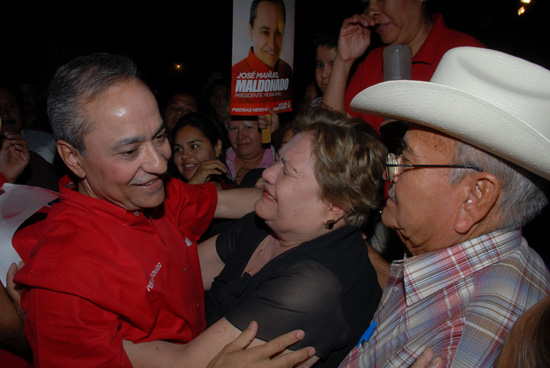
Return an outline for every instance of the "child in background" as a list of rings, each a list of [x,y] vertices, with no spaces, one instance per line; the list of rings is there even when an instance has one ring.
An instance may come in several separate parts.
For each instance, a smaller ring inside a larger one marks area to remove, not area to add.
[[[320,33],[314,36],[314,44],[316,48],[315,74],[317,86],[321,93],[319,97],[312,101],[311,107],[316,107],[321,103],[322,97],[327,85],[332,69],[333,64],[337,54],[337,44],[338,40],[337,35],[326,33]]]

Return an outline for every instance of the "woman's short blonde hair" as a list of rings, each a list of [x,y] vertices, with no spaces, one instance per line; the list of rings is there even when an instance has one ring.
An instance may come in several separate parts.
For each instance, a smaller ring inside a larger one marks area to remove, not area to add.
[[[313,152],[315,156],[315,172],[316,178],[321,188],[321,199],[329,203],[336,204],[346,211],[344,218],[347,224],[361,228],[367,223],[370,214],[379,207],[383,196],[383,188],[384,182],[383,175],[387,151],[377,134],[366,122],[357,118],[345,118],[342,114],[320,107],[311,110],[297,117],[295,123],[295,133],[305,133],[310,134],[313,141]]]

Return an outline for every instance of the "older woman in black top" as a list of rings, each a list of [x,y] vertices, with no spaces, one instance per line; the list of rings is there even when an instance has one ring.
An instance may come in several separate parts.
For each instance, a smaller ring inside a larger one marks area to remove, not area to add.
[[[381,291],[359,228],[368,220],[368,214],[379,205],[386,150],[367,125],[360,119],[345,119],[340,115],[322,109],[303,117],[297,125],[297,134],[281,149],[279,160],[262,174],[266,182],[263,195],[255,206],[255,212],[246,216],[232,228],[213,239],[199,246],[205,289],[210,289],[206,295],[207,334],[212,330],[244,330],[253,319],[260,324],[256,342],[270,340],[283,333],[297,328],[304,329],[306,337],[292,349],[308,346],[316,347],[316,355],[308,364],[319,361],[316,366],[336,366],[359,339],[369,323],[381,296]]]
[[[265,188],[252,213],[244,217],[231,228],[199,245],[199,254],[206,297],[207,329],[188,344],[178,345],[163,341],[136,344],[124,343],[134,367],[205,367],[224,346],[232,341],[254,321],[259,323],[257,336],[247,347],[253,347],[291,330],[303,330],[306,336],[298,343],[288,348],[293,350],[313,346],[316,354],[307,361],[307,365],[335,367],[359,340],[372,318],[381,296],[381,290],[360,230],[367,220],[371,211],[378,207],[381,199],[386,150],[370,127],[359,119],[346,119],[340,114],[324,110],[313,110],[296,124],[296,135],[280,150],[280,158],[263,172]]]

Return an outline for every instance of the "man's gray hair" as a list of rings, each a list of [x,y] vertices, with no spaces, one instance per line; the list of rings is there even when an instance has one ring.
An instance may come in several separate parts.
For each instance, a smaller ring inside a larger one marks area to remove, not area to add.
[[[523,169],[507,161],[498,158],[488,153],[463,142],[458,142],[455,152],[455,159],[458,164],[479,167],[482,171],[491,173],[499,179],[501,187],[500,198],[497,204],[500,218],[499,229],[513,229],[523,226],[541,212],[548,202],[547,192],[548,188],[548,182],[542,178]],[[460,168],[452,171],[450,182],[456,184],[472,171]]]
[[[93,128],[88,120],[83,107],[97,98],[113,85],[125,82],[137,77],[137,68],[133,61],[126,56],[101,53],[102,54],[93,54],[76,58],[60,67],[55,73],[50,84],[48,92],[48,114],[54,135],[56,140],[65,140],[82,154],[86,153],[83,141],[85,134],[89,133]]]

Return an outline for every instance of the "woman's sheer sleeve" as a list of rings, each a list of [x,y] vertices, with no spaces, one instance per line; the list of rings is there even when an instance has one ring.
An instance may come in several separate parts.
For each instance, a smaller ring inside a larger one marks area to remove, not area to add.
[[[344,317],[344,311],[340,301],[341,288],[340,283],[331,271],[313,260],[309,260],[292,265],[279,274],[265,281],[237,308],[227,314],[226,318],[239,329],[244,330],[252,320],[257,321],[259,325],[257,338],[267,341],[295,329],[303,329],[306,333],[305,337],[300,343],[290,348],[293,350],[308,346],[314,346],[319,357],[324,358],[337,346],[343,347],[346,343],[346,330],[350,329],[349,323]]]

